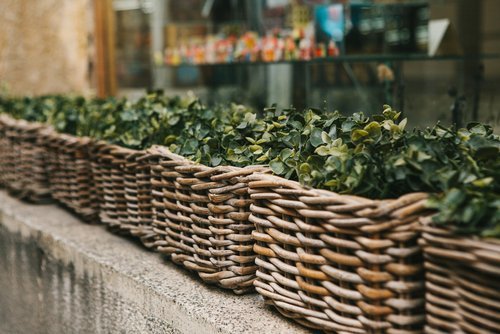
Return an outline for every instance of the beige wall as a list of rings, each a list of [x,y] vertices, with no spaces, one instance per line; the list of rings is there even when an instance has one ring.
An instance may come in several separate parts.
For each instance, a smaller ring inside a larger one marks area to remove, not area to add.
[[[88,61],[89,57],[88,44],[88,33],[91,27],[92,13],[90,5],[92,0],[0,0],[0,85],[6,86],[9,92],[16,95],[77,92],[75,93],[86,93],[89,89]]]

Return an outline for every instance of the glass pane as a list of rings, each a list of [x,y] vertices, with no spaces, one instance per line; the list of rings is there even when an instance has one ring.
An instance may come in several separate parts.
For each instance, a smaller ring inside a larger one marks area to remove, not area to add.
[[[151,46],[150,15],[146,9],[140,6],[141,2],[129,1],[124,3],[132,3],[132,6],[120,6],[125,2],[121,1],[115,1],[116,44],[116,65],[117,85],[119,89],[151,87]]]

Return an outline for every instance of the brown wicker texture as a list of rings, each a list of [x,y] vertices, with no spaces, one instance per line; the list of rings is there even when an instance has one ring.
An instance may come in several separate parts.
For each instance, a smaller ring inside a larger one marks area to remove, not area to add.
[[[12,157],[14,153],[12,146],[13,144],[11,140],[8,136],[9,129],[10,119],[7,115],[1,114],[0,117],[0,186],[7,188],[9,187],[11,176],[13,172],[12,168],[12,164],[13,160]]]
[[[144,246],[148,248],[155,248],[156,233],[153,230],[153,226],[154,214],[152,204],[152,198],[151,171],[150,161],[154,160],[156,158],[148,152],[140,152],[143,154],[136,156],[136,166],[135,173],[137,185],[137,226],[132,234],[140,239]]]
[[[125,196],[127,208],[127,215],[125,221],[125,215],[120,217],[120,229],[140,239],[144,246],[151,249],[154,245],[154,234],[152,230],[152,221],[153,217],[151,199],[151,186],[149,168],[147,161],[146,151],[133,151],[125,156],[125,164],[122,165],[124,176]]]
[[[96,147],[99,147],[99,141],[91,139],[87,145],[87,149],[85,153],[85,166],[86,170],[90,172],[90,177],[87,179],[89,183],[89,191],[90,207],[93,213],[92,219],[94,223],[100,222],[100,215],[101,205],[103,201],[102,195],[99,189],[99,175],[95,175],[96,167],[96,154],[95,156]]]
[[[98,218],[99,222],[104,223],[102,219],[105,214],[104,212],[105,208],[105,199],[104,201],[106,184],[105,180],[108,174],[108,170],[110,167],[109,163],[104,163],[102,160],[102,154],[101,152],[105,146],[109,145],[102,141],[91,141],[89,144],[89,155],[93,179],[92,191],[93,199],[94,197],[96,211],[98,212]]]
[[[46,135],[47,148],[48,152],[47,160],[50,173],[50,180],[51,188],[54,198],[88,222],[94,222],[98,214],[98,204],[95,197],[94,184],[89,151],[89,146],[91,142],[90,138],[84,137],[77,137],[56,132]]]
[[[32,123],[22,120],[16,120],[5,115],[2,115],[2,146],[4,145],[1,156],[2,182],[10,191],[13,195],[35,203],[46,202],[50,200],[50,191],[45,159],[46,154],[40,133],[47,127],[39,123]]]
[[[477,237],[458,236],[449,229],[434,226],[430,218],[422,219],[423,230],[420,242],[424,252],[426,273],[426,333],[500,333],[500,239],[484,239]]]
[[[400,334],[421,333],[424,320],[424,278],[421,251],[417,244],[419,216],[426,213],[425,206],[427,195],[422,193],[409,194],[395,200],[372,200],[356,196],[342,195],[327,191],[305,188],[298,183],[274,176],[258,174],[251,176],[249,192],[253,201],[250,219],[256,226],[253,236],[256,241],[254,249],[257,254],[256,263],[259,267],[254,285],[267,302],[273,305],[284,315],[291,318],[308,327],[340,333],[396,333]]]
[[[254,226],[248,221],[250,200],[247,192],[248,188],[247,177],[255,171],[263,171],[268,170],[261,166],[253,166],[244,168],[224,167],[213,168],[193,163],[162,148],[156,147],[149,151],[157,162],[151,162],[151,179],[153,190],[153,204],[155,215],[154,230],[157,234],[156,246],[159,252],[169,255],[174,262],[196,272],[206,282],[230,289],[239,294],[251,290],[256,268],[254,263],[253,242],[251,235]]]
[[[126,225],[128,215],[125,194],[125,181],[124,166],[126,162],[126,156],[133,152],[115,145],[101,143],[97,152],[97,157],[98,171],[97,171],[102,200],[100,214],[100,219],[102,223],[108,225],[109,229],[116,233],[122,233],[129,234],[129,231],[120,227],[124,222]]]
[[[101,143],[96,144],[96,157],[93,168],[97,187],[103,202],[101,207],[100,218],[103,223],[107,224],[112,231],[119,234],[130,235],[140,238],[146,247],[152,247],[151,224],[149,224],[149,230],[143,228],[141,221],[144,217],[148,206],[151,207],[150,197],[149,173],[142,168],[142,164],[147,164],[144,159],[138,160],[144,156],[145,152],[121,147],[116,145]],[[141,184],[138,178],[138,173],[143,179],[147,177],[146,181]],[[151,211],[148,218],[152,219]]]
[[[60,203],[64,204],[64,197],[63,195],[65,191],[62,181],[64,179],[63,166],[60,165],[58,150],[59,145],[57,143],[59,136],[58,134],[52,131],[44,131],[41,135],[44,139],[47,153],[46,158],[47,167],[49,175],[49,180],[52,197]]]
[[[124,164],[122,164],[124,186],[126,203],[126,211],[122,213],[120,218],[121,224],[120,228],[127,231],[132,235],[139,225],[138,200],[137,184],[136,177],[137,164],[136,158],[141,154],[138,152],[133,152],[126,155]]]

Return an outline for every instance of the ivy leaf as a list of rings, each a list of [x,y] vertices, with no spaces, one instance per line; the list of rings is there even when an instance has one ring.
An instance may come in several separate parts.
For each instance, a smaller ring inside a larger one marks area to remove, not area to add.
[[[316,149],[314,152],[321,156],[326,156],[330,154],[330,149],[326,146],[321,146],[317,148]]]
[[[478,179],[473,181],[472,184],[477,187],[483,188],[488,186],[492,184],[494,181],[492,177],[485,177],[487,178]]]
[[[177,138],[175,135],[170,135],[166,137],[165,138],[163,144],[168,146],[169,145],[175,142]]]
[[[370,137],[379,137],[381,134],[381,127],[379,123],[377,122],[373,121],[364,127],[364,129]],[[356,130],[359,131],[363,131],[361,130]],[[356,141],[358,140],[353,140]]]
[[[245,129],[248,125],[248,123],[246,122],[242,122],[235,128],[240,129]]]
[[[327,187],[336,187],[338,183],[338,180],[334,179],[332,179],[327,181],[323,184]]]
[[[469,123],[467,127],[470,132],[476,134],[483,136],[487,135],[487,131],[485,126],[481,124],[477,123]]]
[[[323,144],[322,135],[322,129],[318,128],[313,128],[311,132],[310,139],[311,145],[314,147],[316,147],[322,144]]]
[[[268,149],[267,152],[255,160],[258,161],[256,162],[262,163],[268,160],[269,160],[269,155],[271,151],[271,149]]]
[[[322,131],[321,135],[322,143],[328,144],[332,142],[332,140],[328,133],[327,133],[324,131]]]
[[[404,118],[399,124],[400,131],[403,131],[405,128],[407,124],[407,118]]]
[[[311,167],[309,163],[302,163],[299,167],[299,169],[300,173],[305,174],[309,174],[311,171]]]
[[[258,155],[259,155],[263,153],[263,151],[262,146],[258,145],[252,145],[248,147],[253,154]]]
[[[293,150],[289,148],[284,148],[280,153],[280,159],[283,161],[285,161],[293,155]]]
[[[215,167],[216,166],[220,165],[220,164],[222,161],[223,160],[221,156],[217,155],[213,155],[215,156],[212,156],[211,161],[211,165]]]
[[[167,123],[171,126],[173,126],[179,123],[180,119],[180,116],[176,115],[174,115],[168,119]]]
[[[355,124],[355,122],[350,120],[349,120],[342,123],[341,128],[342,132],[350,132]]]
[[[351,139],[354,143],[355,142],[359,141],[365,137],[366,137],[370,134],[367,131],[359,129],[355,130],[354,130],[351,135]]]
[[[282,162],[276,159],[270,161],[269,165],[272,170],[275,174],[280,175],[285,171],[285,164]]]
[[[124,121],[137,121],[138,119],[138,115],[131,110],[127,110],[123,112],[122,112],[120,116],[121,120]]]
[[[218,149],[219,145],[219,140],[215,138],[207,138],[206,141],[206,143],[210,149],[214,149],[214,150]]]
[[[186,141],[183,148],[183,153],[188,155],[196,153],[197,150],[199,145],[197,140],[195,139],[190,139]]]

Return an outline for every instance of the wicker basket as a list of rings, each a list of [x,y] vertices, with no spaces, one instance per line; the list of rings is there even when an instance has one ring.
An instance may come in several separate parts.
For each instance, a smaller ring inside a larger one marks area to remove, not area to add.
[[[60,202],[60,193],[62,190],[59,182],[61,170],[59,166],[57,150],[55,143],[57,137],[54,131],[50,131],[46,130],[41,132],[41,136],[44,143],[46,154],[46,167],[48,171],[49,177],[49,184],[51,191],[52,197],[56,200]]]
[[[153,217],[150,175],[146,152],[142,151],[133,151],[125,156],[125,164],[123,165],[124,181],[127,210],[126,221],[124,214],[121,220],[122,223],[120,228],[135,237],[139,238],[145,247],[150,248],[154,247],[154,234],[152,230],[152,223]]]
[[[422,219],[423,230],[420,242],[424,251],[426,272],[426,332],[431,334],[438,333],[500,333],[500,240],[461,236],[457,235],[450,229],[434,226],[430,218]]]
[[[424,321],[424,278],[421,251],[417,244],[419,217],[426,214],[425,205],[427,195],[422,193],[409,194],[394,200],[372,200],[356,196],[342,195],[323,190],[307,189],[297,183],[279,177],[257,174],[250,176],[249,191],[253,200],[250,219],[257,226],[253,236],[256,241],[254,249],[257,254],[256,263],[259,267],[254,285],[267,302],[273,305],[284,315],[291,318],[308,327],[340,333],[396,333],[400,334],[421,333]]]
[[[2,115],[2,144],[4,145],[1,159],[2,177],[2,183],[16,196],[35,203],[40,203],[50,201],[50,191],[45,159],[46,155],[40,132],[46,129],[45,125],[38,123],[32,123],[22,120],[16,120],[5,115]]]
[[[141,154],[136,156],[136,166],[135,171],[137,195],[137,224],[131,234],[140,239],[144,246],[151,249],[155,247],[156,235],[153,229],[154,211],[152,201],[153,201],[151,179],[151,168],[150,161],[155,159],[155,155],[153,155],[149,152],[145,152],[141,151]]]
[[[95,196],[94,183],[89,152],[90,138],[84,137],[76,137],[71,135],[56,133],[52,133],[46,134],[47,158],[48,168],[50,172],[50,183],[53,197],[88,222],[94,222],[98,214],[98,203]]]
[[[193,163],[164,149],[157,147],[150,150],[153,158],[151,165],[151,179],[153,190],[153,203],[155,218],[153,224],[157,239],[155,244],[159,252],[169,255],[174,262],[196,272],[204,281],[232,290],[236,293],[243,293],[252,289],[252,283],[255,278],[256,267],[254,263],[253,242],[251,235],[253,224],[248,221],[250,200],[247,192],[248,188],[247,177],[254,172],[268,170],[261,166],[253,166],[244,168],[226,167],[213,168]]]
[[[89,143],[89,155],[93,180],[93,197],[95,198],[96,206],[96,210],[98,213],[98,219],[100,223],[105,223],[101,220],[105,214],[104,210],[106,209],[105,202],[105,191],[108,174],[108,170],[110,167],[109,163],[103,163],[101,150],[102,151],[104,147],[108,145],[105,141],[96,141],[94,140]]]
[[[130,235],[140,238],[144,245],[149,248],[153,246],[151,222],[152,218],[151,201],[151,190],[149,178],[149,166],[144,158],[145,152],[99,142],[95,144],[93,169],[99,196],[102,200],[100,215],[101,221],[109,226],[112,231],[119,234]],[[149,218],[148,228],[143,227]]]
[[[12,148],[12,144],[11,139],[8,135],[9,131],[10,117],[1,113],[0,118],[0,187],[10,188],[9,187],[12,172],[12,161],[13,163],[12,157],[15,152]]]
[[[102,198],[100,213],[100,218],[101,222],[107,225],[113,232],[129,234],[128,229],[122,229],[121,225],[127,222],[127,207],[125,195],[125,183],[124,166],[126,162],[126,158],[132,151],[117,146],[100,142],[95,159],[97,166],[96,171],[100,192],[100,198]]]

